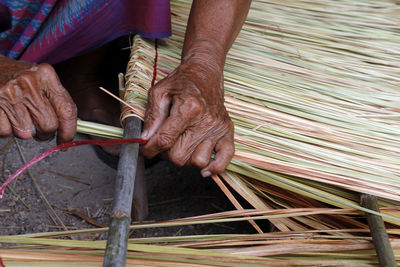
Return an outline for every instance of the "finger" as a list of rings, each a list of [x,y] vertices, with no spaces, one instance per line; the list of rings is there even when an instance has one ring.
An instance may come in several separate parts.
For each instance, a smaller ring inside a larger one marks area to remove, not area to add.
[[[193,131],[194,127],[185,131],[185,133],[180,136],[175,144],[171,148],[168,153],[170,161],[179,166],[187,165],[191,165],[200,168],[200,169],[206,167],[210,161],[211,155],[218,140],[221,136],[220,132],[212,129],[212,122],[210,121],[207,123],[205,119],[201,120],[203,127],[197,127]]]
[[[55,112],[52,106],[47,98],[42,94],[37,81],[34,76],[30,75],[25,75],[18,78],[18,83],[20,87],[26,89],[24,90],[29,90],[29,101],[26,101],[26,106],[28,109],[34,125],[36,129],[36,133],[35,138],[39,140],[47,140],[52,138],[58,127],[58,120]]]
[[[200,136],[196,136],[196,134],[189,130],[188,130],[176,138],[178,139],[176,140],[168,151],[168,159],[173,163],[178,166],[180,166],[189,165],[189,161],[192,154],[196,147],[201,141]]]
[[[18,104],[13,105],[13,113],[12,115],[8,114],[8,118],[12,126],[14,133],[14,135],[22,139],[30,139],[35,133],[35,129],[30,115],[28,110],[22,103],[18,103]]]
[[[168,117],[157,132],[148,142],[143,148],[143,152],[144,156],[149,157],[153,157],[161,152],[168,150],[177,142],[181,142],[185,140],[196,140],[193,138],[182,138],[178,141],[178,137],[184,133],[188,127],[192,124],[194,119],[199,113],[199,108],[195,107],[199,104],[193,104],[198,101],[188,99],[185,101],[182,99],[177,99],[172,107],[170,116]],[[181,146],[185,146],[184,144],[178,143],[178,147]],[[192,134],[189,130],[186,134]]]
[[[209,165],[201,170],[201,173],[203,177],[207,177],[213,174],[217,174],[222,172],[224,171],[231,160],[234,154],[234,150],[233,135],[231,134],[227,134],[216,143],[215,149],[216,153],[214,159],[209,164]]]
[[[16,136],[24,139],[28,139],[32,137],[34,130],[31,118],[28,111],[24,105],[20,101],[21,96],[24,96],[24,92],[18,84],[18,83],[12,80],[5,85],[0,92],[1,97],[6,100],[2,107],[3,112],[5,113],[13,131]]]
[[[185,125],[189,122],[183,118],[180,120],[174,117],[169,117],[162,126],[159,130],[147,143],[143,148],[142,152],[145,157],[151,158],[160,153],[169,150],[176,142],[178,138],[185,130]]]
[[[146,110],[145,114],[143,130],[141,138],[147,140],[151,138],[157,131],[165,121],[168,116],[171,103],[171,98],[168,93],[169,89],[166,82],[161,81],[155,86],[150,89],[148,95],[148,101]]]
[[[190,163],[191,161],[191,165],[199,168],[202,169],[206,167],[209,164],[212,153],[216,144],[216,141],[212,139],[207,139],[205,140],[199,144],[191,156]]]
[[[61,84],[59,80],[57,75],[54,70],[50,65],[46,64],[41,64],[38,68],[38,73],[44,83],[47,87],[45,91],[50,102],[58,118],[59,126],[58,125],[57,143],[59,144],[68,142],[73,140],[76,133],[77,115],[77,110],[76,106],[71,97],[65,88]]]
[[[11,135],[12,135],[12,128],[10,123],[8,119],[6,114],[3,109],[0,109],[0,137],[7,137]]]

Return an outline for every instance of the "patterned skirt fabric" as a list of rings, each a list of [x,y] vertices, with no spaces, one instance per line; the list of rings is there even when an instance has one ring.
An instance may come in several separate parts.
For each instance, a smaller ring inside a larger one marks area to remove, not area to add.
[[[41,63],[45,62],[53,64],[63,61],[79,54],[87,52],[123,35],[132,34],[139,34],[144,37],[155,38],[162,38],[171,35],[169,0],[0,0],[0,54],[13,58]]]

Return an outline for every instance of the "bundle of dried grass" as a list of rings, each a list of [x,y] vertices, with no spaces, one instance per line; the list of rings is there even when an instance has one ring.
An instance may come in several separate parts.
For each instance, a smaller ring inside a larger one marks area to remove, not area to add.
[[[380,196],[380,206],[397,206],[400,202],[400,126],[398,108],[400,101],[399,87],[400,76],[399,69],[400,55],[399,43],[400,7],[393,1],[330,1],[280,1],[254,0],[249,15],[241,32],[229,53],[225,67],[225,104],[235,124],[235,140],[236,152],[227,172],[220,177],[257,208],[279,208],[300,206],[315,207],[327,205],[365,210],[358,205],[360,192]],[[135,37],[132,49],[132,56],[128,68],[125,98],[134,109],[124,109],[123,118],[134,115],[143,118],[147,96],[154,73],[155,41]],[[156,69],[156,80],[164,79],[179,63],[185,29],[190,7],[190,1],[171,1],[173,37],[158,41],[158,59]],[[399,226],[400,218],[397,213],[385,214],[385,220]],[[291,222],[283,225],[278,221],[279,229],[296,229]]]
[[[201,235],[193,236],[152,237],[129,240],[126,266],[300,266],[376,266],[377,260],[370,237],[368,237],[368,230],[360,228],[330,230],[329,229],[279,232],[260,234]],[[93,240],[96,233],[107,231],[105,228],[58,232],[32,234],[13,236],[0,236],[0,243],[17,244],[19,245],[0,248],[0,261],[7,266],[99,266],[103,259],[105,244],[104,240]],[[271,211],[249,210],[227,212],[180,219],[166,222],[132,225],[130,229],[152,228],[204,223],[219,223],[229,221],[241,220],[247,216],[253,219],[278,218],[298,218],[308,215],[356,215],[360,213],[356,210],[332,209],[284,209]],[[397,253],[400,248],[400,241],[394,237],[391,244]],[[80,235],[82,240],[57,239],[58,237]],[[398,229],[388,229],[389,234],[396,238],[400,233]]]

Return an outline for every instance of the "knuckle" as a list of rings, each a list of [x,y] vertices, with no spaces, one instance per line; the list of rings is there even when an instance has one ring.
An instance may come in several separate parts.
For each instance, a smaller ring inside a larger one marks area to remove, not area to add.
[[[153,98],[157,99],[162,97],[166,92],[166,90],[162,85],[162,83],[160,83],[150,88],[148,92],[149,100],[153,99]]]
[[[168,157],[171,162],[176,165],[180,167],[181,167],[187,164],[188,158],[185,152],[180,150],[179,151],[171,149],[168,153]]]
[[[229,163],[218,161],[216,162],[214,162],[213,169],[213,171],[212,172],[216,174],[222,173],[226,168],[228,164]]]
[[[7,101],[8,101],[9,104],[14,104],[20,100],[20,95],[22,95],[22,94],[19,87],[16,83],[16,80],[9,80],[5,85],[1,87],[0,94],[1,97]]]
[[[76,104],[70,101],[61,101],[57,103],[61,106],[60,107],[61,115],[63,119],[68,120],[75,120],[77,116],[77,109]]]
[[[226,148],[226,152],[229,158],[230,161],[234,155],[235,151],[235,147],[233,139],[232,139],[229,144],[224,147],[225,150]]]
[[[217,148],[217,152],[221,154],[221,156],[220,160],[222,163],[227,165],[231,160],[233,157],[235,153],[235,146],[233,138],[224,138],[224,141],[218,144],[217,145],[216,150]]]
[[[46,75],[54,75],[56,73],[53,67],[49,64],[45,63],[40,63],[42,64],[39,64],[37,68],[40,73]]]
[[[170,148],[171,148],[174,143],[174,140],[170,134],[166,133],[160,133],[157,140],[157,144],[160,149],[166,150]]]
[[[220,125],[220,121],[216,117],[211,115],[212,114],[208,114],[204,116],[203,115],[202,121],[202,125],[204,125],[204,127],[211,128],[218,127]]]
[[[194,156],[191,161],[191,163],[192,165],[201,169],[206,167],[208,165],[209,161],[209,159],[208,159],[203,156],[204,157],[198,156]]]
[[[19,88],[23,90],[29,90],[30,88],[39,89],[37,85],[37,80],[33,73],[31,72],[24,72],[22,73],[21,73],[15,78],[14,83],[12,80],[10,85],[13,84],[18,84]]]
[[[179,167],[183,167],[186,163],[186,160],[183,160],[182,158],[174,156],[175,155],[169,155],[169,158],[172,163]]]
[[[40,127],[37,127],[40,132],[47,133],[54,133],[58,128],[58,121],[55,119],[49,119],[42,123],[41,123]]]
[[[204,109],[204,105],[201,100],[200,100],[197,98],[190,96],[192,97],[187,97],[184,102],[184,108],[186,113],[193,115],[197,115],[201,113]]]
[[[15,77],[15,80],[18,82],[24,81],[28,81],[28,82],[33,80],[34,79],[34,75],[33,77],[32,72],[24,71],[26,72],[19,73],[18,76]]]

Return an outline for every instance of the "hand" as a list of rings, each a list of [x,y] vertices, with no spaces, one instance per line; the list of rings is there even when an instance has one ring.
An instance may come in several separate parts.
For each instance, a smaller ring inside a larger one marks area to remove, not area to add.
[[[40,140],[46,140],[54,136],[54,132],[58,131],[57,143],[64,143],[70,141],[74,138],[76,131],[77,109],[72,99],[66,90],[61,84],[53,68],[47,64],[43,64],[37,65],[32,63],[21,61],[16,61],[6,57],[0,56],[0,136],[5,137],[13,134],[18,137],[24,139],[35,137]]]
[[[148,101],[142,138],[148,139],[148,143],[142,148],[143,155],[150,158],[160,153],[164,153],[177,166],[192,165],[202,169],[201,173],[204,177],[223,172],[234,155],[233,132],[233,124],[224,106],[222,68],[210,60],[198,59],[188,59],[183,63],[171,74],[149,90]],[[210,159],[214,149],[216,153],[213,161]]]

